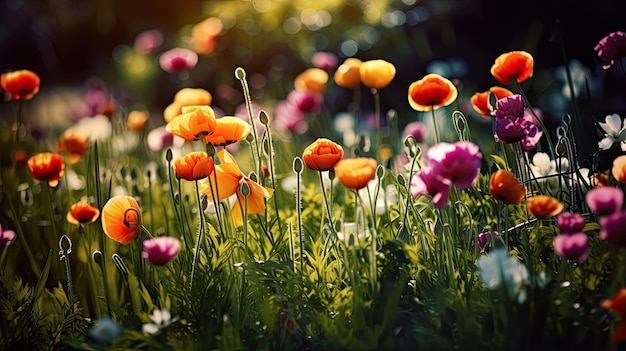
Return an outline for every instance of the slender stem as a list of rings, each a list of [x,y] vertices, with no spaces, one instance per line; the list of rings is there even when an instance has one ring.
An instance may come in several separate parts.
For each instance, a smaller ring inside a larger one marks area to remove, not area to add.
[[[253,157],[252,157],[256,174],[261,174],[260,171],[259,161],[260,149],[258,138],[258,134],[252,108],[250,95],[248,83],[247,83],[245,71],[240,67],[236,69],[236,77],[240,80],[242,87],[246,106],[248,111],[250,122],[252,128],[254,140],[251,144],[253,153]]]
[[[274,152],[271,135],[271,132],[267,132],[267,136],[269,145],[269,151],[270,155],[268,155],[269,164],[270,170],[270,174],[272,182],[272,186],[275,188],[277,187],[275,177],[275,169],[273,159],[274,161]],[[279,231],[282,233],[282,223],[281,221],[278,200],[278,196],[274,195],[273,199],[276,211],[276,219],[277,217]],[[266,129],[269,131],[269,125]]]
[[[538,122],[542,129],[548,143],[549,148],[552,158],[556,157],[554,145],[548,130],[541,119],[539,119],[531,105],[529,100],[526,94],[522,88],[520,83],[515,80],[515,83],[524,101],[525,107],[529,109],[535,120]]]
[[[439,142],[439,135],[438,130],[436,117],[435,110],[433,106],[431,106],[431,113],[433,125],[434,137],[434,144],[438,144]]]
[[[200,247],[202,239],[204,232],[204,219],[199,191],[198,180],[195,180],[196,194],[197,198],[197,202],[199,214],[199,227],[200,225],[199,231],[197,235],[194,255],[192,263],[191,279],[191,286],[193,289],[193,284],[197,261],[199,255]]]
[[[371,91],[374,96],[375,119],[376,123],[376,143],[377,157],[380,161],[380,151],[382,144],[381,118],[380,113],[380,95],[377,89],[371,89]]]
[[[329,224],[332,233],[335,234],[335,230],[333,220],[331,214],[330,208],[329,201],[326,195],[326,192],[323,179],[322,171],[318,169],[319,178],[322,190],[322,193],[326,209],[327,217],[328,215]]]
[[[45,186],[44,186],[49,206],[48,206],[51,224],[54,235],[55,238],[59,238],[56,228],[54,214],[53,205],[52,207],[53,202],[50,190],[50,185],[46,182]]]
[[[296,196],[296,205],[297,221],[299,238],[300,252],[300,272],[303,277],[304,275],[304,241],[302,227],[301,210],[300,177],[300,172],[296,172],[297,181]]]

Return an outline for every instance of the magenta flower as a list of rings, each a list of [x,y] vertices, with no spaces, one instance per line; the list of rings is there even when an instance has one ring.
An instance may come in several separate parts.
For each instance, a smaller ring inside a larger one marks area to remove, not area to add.
[[[408,123],[405,127],[403,131],[403,135],[402,140],[405,140],[409,135],[414,137],[417,143],[423,143],[428,135],[428,129],[426,125],[422,122],[417,121],[415,122]]]
[[[626,33],[619,30],[608,35],[601,39],[594,49],[598,55],[605,63],[602,67],[606,70],[610,68],[614,63],[626,57]]]
[[[602,228],[599,234],[600,238],[614,245],[619,246],[626,246],[626,231],[623,229],[626,228],[626,211],[620,211],[600,218],[599,224],[600,224]]]
[[[599,216],[606,216],[620,211],[623,204],[624,193],[618,187],[604,186],[603,187],[595,188],[587,192],[585,199],[589,208]]]
[[[517,94],[498,100],[496,106],[492,114],[496,119],[495,124],[495,137],[497,141],[501,141],[505,143],[513,143],[520,142],[524,151],[529,151],[537,144],[543,133],[540,123],[536,119],[531,110],[525,108],[521,95]]]
[[[561,234],[554,237],[553,242],[553,246],[556,253],[560,256],[571,260],[575,260],[581,262],[585,260],[589,252],[588,238],[587,234],[580,232],[572,234]]]
[[[334,70],[337,66],[338,62],[337,56],[335,54],[328,52],[316,52],[312,57],[312,64],[316,67],[322,69],[326,71],[330,71]]]
[[[450,180],[442,177],[437,174],[430,168],[425,168],[411,178],[410,191],[413,197],[417,197],[419,195],[428,195],[432,197],[432,200],[435,207],[441,209],[446,205],[451,185],[452,184]]]
[[[16,233],[12,230],[4,230],[0,224],[0,246],[8,246],[12,244],[16,237]]]
[[[162,69],[170,73],[177,73],[183,71],[189,70],[195,67],[198,61],[198,55],[194,52],[190,50],[183,48],[175,48],[162,53],[159,58],[159,62]]]
[[[305,118],[304,113],[293,104],[288,101],[284,100],[279,102],[275,105],[274,118],[272,125],[276,130],[281,131],[286,130],[300,134],[304,133],[308,128],[308,124]]]
[[[464,189],[472,185],[476,182],[481,166],[481,162],[482,156],[477,145],[468,141],[462,141],[451,144],[443,142],[435,145],[427,150],[428,167],[432,168],[432,172],[443,178],[450,180],[458,189]]]
[[[181,247],[180,241],[176,238],[167,236],[161,236],[143,241],[143,257],[149,262],[154,265],[161,266],[166,264],[173,260],[177,255]]]
[[[557,224],[562,233],[577,233],[582,231],[585,225],[585,221],[583,217],[578,213],[564,212],[557,216]]]
[[[153,53],[162,45],[163,41],[163,36],[161,32],[157,30],[153,29],[142,32],[136,36],[134,44],[135,49],[144,53]]]
[[[286,100],[295,106],[301,111],[305,113],[315,113],[320,112],[323,101],[323,95],[321,94],[303,90],[294,90],[289,93]]]
[[[476,240],[481,250],[484,250],[486,246],[490,243],[491,239],[491,232],[489,231],[485,231],[480,233],[476,236]],[[493,233],[494,237],[498,237],[500,236],[499,232],[495,231],[493,231]]]
[[[184,144],[185,140],[179,137],[174,135],[166,130],[166,126],[162,126],[154,129],[148,133],[147,138],[147,144],[150,150],[154,152],[163,150],[169,147],[180,147]]]
[[[502,119],[508,117],[523,118],[524,114],[524,103],[521,95],[517,94],[513,94],[515,95],[508,96],[498,100],[496,104],[496,108],[491,114],[497,119]]]

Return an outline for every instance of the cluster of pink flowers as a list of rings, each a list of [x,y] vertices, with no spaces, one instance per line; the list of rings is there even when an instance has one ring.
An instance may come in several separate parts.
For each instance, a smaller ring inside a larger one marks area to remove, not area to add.
[[[535,117],[530,109],[524,107],[524,103],[521,95],[515,94],[498,100],[496,106],[492,114],[495,118],[495,124],[496,140],[506,143],[513,143],[520,142],[523,150],[526,151],[532,150],[539,141],[543,133],[540,123]]]
[[[586,202],[590,209],[599,216],[599,222],[601,229],[599,234],[600,238],[614,245],[622,247],[626,245],[626,233],[624,229],[626,226],[626,211],[622,210],[624,195],[623,191],[619,188],[610,186],[605,186],[590,190],[586,195]]]
[[[562,232],[553,239],[553,247],[558,255],[571,260],[581,261],[585,260],[589,252],[588,235],[583,232],[585,221],[583,217],[578,213],[562,212],[557,218],[557,225]]]

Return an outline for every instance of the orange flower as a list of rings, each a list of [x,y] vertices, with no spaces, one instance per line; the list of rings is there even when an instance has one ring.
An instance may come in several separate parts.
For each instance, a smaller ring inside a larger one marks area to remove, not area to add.
[[[626,155],[622,155],[614,159],[613,164],[611,171],[611,172],[613,176],[618,182],[622,183],[626,183]]]
[[[107,201],[102,210],[101,220],[103,229],[106,235],[113,240],[122,244],[127,244],[137,237],[142,226],[142,215],[141,210],[137,202],[133,197],[122,195],[116,195]]]
[[[530,213],[539,218],[546,218],[554,216],[558,214],[563,210],[564,206],[559,200],[551,196],[547,195],[539,195],[531,197],[527,200],[527,206]]]
[[[477,92],[471,96],[470,101],[473,108],[481,117],[489,117],[494,107],[490,105],[489,100],[490,93],[494,93],[494,94],[498,100],[505,97],[513,95],[511,91],[505,88],[495,86],[484,92]]]
[[[520,83],[533,76],[534,59],[530,53],[523,51],[510,51],[512,52],[505,53],[501,55],[496,59],[494,64],[491,68],[491,75],[502,84],[508,84],[514,81]]]
[[[357,190],[365,187],[375,174],[378,165],[376,159],[365,157],[361,157],[357,158],[345,159],[339,161],[334,168],[337,177],[344,186]]]
[[[215,38],[220,35],[223,28],[223,23],[218,17],[209,17],[203,21],[194,25],[191,30],[191,41],[193,50],[199,54],[210,54],[215,50],[216,44]]]
[[[47,152],[33,155],[28,159],[27,164],[29,170],[34,178],[41,181],[47,181],[50,187],[55,187],[58,185],[60,179],[64,173],[65,165],[62,155]]]
[[[72,205],[70,210],[67,214],[66,218],[69,223],[79,225],[79,224],[92,223],[97,219],[100,213],[99,209],[90,205],[87,201],[81,201]]]
[[[212,101],[212,95],[206,90],[199,88],[183,88],[175,94],[173,102],[164,109],[164,120],[168,123],[182,113],[182,107],[185,106],[210,105]]]
[[[606,299],[601,302],[601,306],[603,309],[616,311],[615,312],[620,316],[616,323],[616,327],[612,335],[612,341],[616,342],[621,342],[626,340],[626,288],[621,288],[612,299]]]
[[[15,71],[4,73],[0,76],[0,85],[5,92],[13,99],[18,100],[30,100],[39,91],[40,83],[40,77],[35,73],[28,70],[18,70]]]
[[[489,187],[491,194],[494,199],[502,201],[506,204],[519,204],[526,192],[525,188],[521,184],[512,172],[500,169],[491,174]]]
[[[231,210],[234,225],[238,227],[243,225],[243,215],[244,197],[241,193],[241,183],[246,182],[250,190],[247,201],[247,214],[256,214],[262,212],[265,208],[265,200],[272,196],[274,189],[262,186],[244,175],[239,169],[233,156],[224,149],[216,154],[222,163],[215,166],[215,172],[216,182],[206,179],[202,181],[202,185],[201,192],[207,195],[210,202],[213,198],[213,194],[217,195],[219,192],[219,200],[225,199],[236,193],[237,198]],[[214,184],[217,183],[217,188]]]
[[[63,153],[67,152],[69,155],[69,163],[74,164],[78,162],[86,153],[89,146],[89,141],[88,136],[80,132],[75,131],[70,129],[65,132],[59,137],[57,149],[59,153]]]
[[[608,185],[609,177],[608,175],[609,171],[608,170],[602,173],[596,173],[591,176],[591,185],[594,187],[599,187],[606,186]]]
[[[360,66],[362,63],[362,61],[356,58],[347,58],[344,63],[339,66],[334,74],[334,80],[337,85],[346,88],[355,88],[361,83],[360,72]]]
[[[425,76],[421,79],[412,83],[409,87],[408,92],[408,101],[412,108],[417,111],[428,111],[449,105],[456,100],[458,94],[457,89],[451,81],[437,74],[432,73]]]
[[[213,109],[208,106],[184,106],[182,109],[182,114],[176,117],[165,126],[167,131],[188,141],[198,140],[212,134],[215,129],[217,124]]]
[[[322,94],[325,92],[327,83],[329,78],[328,74],[325,70],[318,68],[308,68],[297,76],[294,81],[294,87],[298,90],[302,90]]]
[[[371,60],[363,62],[359,67],[360,77],[361,82],[368,88],[381,89],[387,86],[392,81],[395,76],[396,72],[395,66],[391,63],[384,60],[377,59],[379,60]]]
[[[205,141],[215,146],[226,146],[230,144],[244,140],[251,132],[251,128],[250,124],[239,118],[230,116],[224,116],[216,120],[217,124],[212,134],[205,137]]]
[[[149,119],[149,115],[147,111],[139,111],[135,110],[128,113],[127,119],[127,127],[134,131],[143,131],[147,122]]]
[[[184,156],[176,159],[174,165],[175,173],[181,178],[190,181],[199,180],[210,176],[214,170],[214,160],[204,152],[190,152]]]
[[[327,171],[333,168],[343,157],[343,150],[340,145],[326,138],[319,138],[304,150],[302,158],[307,167],[313,170]]]

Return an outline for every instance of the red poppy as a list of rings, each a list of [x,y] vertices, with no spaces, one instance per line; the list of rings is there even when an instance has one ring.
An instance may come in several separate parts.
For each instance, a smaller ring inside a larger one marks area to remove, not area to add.
[[[78,162],[86,153],[88,149],[89,145],[89,141],[88,136],[84,134],[70,129],[62,134],[59,138],[58,143],[58,149],[57,149],[59,153],[69,153],[69,163],[74,164]]]
[[[489,97],[492,92],[498,100],[508,96],[512,96],[513,92],[505,88],[495,86],[484,92],[477,92],[471,96],[470,101],[473,108],[481,117],[490,117],[494,106],[490,106]]]
[[[87,201],[81,201],[72,205],[70,210],[67,214],[66,218],[68,222],[74,224],[79,225],[77,224],[93,223],[98,217],[100,213],[99,209],[90,205]]]
[[[340,145],[326,138],[319,138],[304,150],[302,158],[307,167],[313,170],[327,171],[333,168],[343,157],[343,150]]]
[[[177,158],[174,163],[175,173],[181,178],[190,181],[199,180],[208,177],[214,170],[214,160],[204,152],[191,152],[182,157]]]
[[[514,176],[512,172],[505,170],[496,170],[490,177],[489,189],[491,194],[494,199],[502,201],[506,204],[519,204],[526,192],[525,188],[521,184],[518,179]]]
[[[56,187],[58,184],[60,179],[64,173],[65,165],[62,155],[47,152],[45,153],[40,153],[32,156],[28,159],[27,164],[29,170],[34,178],[41,181],[47,181],[50,187]]]
[[[621,342],[626,340],[626,288],[621,288],[616,294],[613,299],[607,299],[602,301],[601,306],[603,309],[615,311],[619,316],[619,318],[616,323],[616,327],[612,334],[612,340],[615,342]]]
[[[108,200],[102,210],[101,216],[102,226],[105,234],[113,240],[122,244],[128,244],[137,237],[142,226],[142,215],[141,210],[137,202],[133,197],[121,195],[117,195]]]
[[[359,189],[364,188],[373,177],[376,171],[378,165],[376,159],[365,157],[345,159],[338,162],[334,167],[335,173],[339,181],[346,187],[358,190]]]
[[[494,64],[491,68],[491,75],[502,84],[508,84],[514,81],[520,83],[533,76],[534,59],[530,53],[523,51],[512,51],[501,55],[496,59]]]
[[[30,100],[39,91],[40,83],[40,77],[35,73],[28,70],[18,70],[15,71],[4,73],[0,76],[0,85],[5,92],[13,99],[18,100]]]
[[[408,101],[412,108],[417,111],[428,111],[449,105],[456,100],[458,93],[456,88],[451,81],[437,74],[428,74],[420,80],[414,82],[409,86],[408,93]]]

